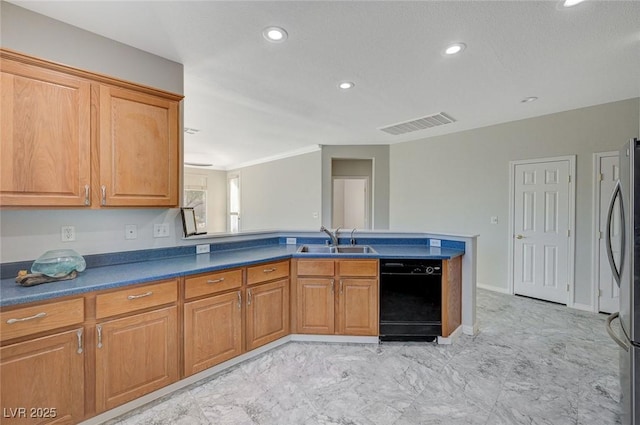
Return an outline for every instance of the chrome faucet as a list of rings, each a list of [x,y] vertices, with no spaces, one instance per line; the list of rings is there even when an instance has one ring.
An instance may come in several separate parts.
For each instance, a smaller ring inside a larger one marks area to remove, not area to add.
[[[356,228],[353,228],[352,232],[351,230],[350,243],[352,245],[356,245],[356,240],[355,240],[353,235],[356,230]]]
[[[321,226],[320,231],[325,232],[331,239],[331,244],[335,246],[339,245],[338,244],[338,232],[340,228],[339,226],[333,233],[329,230],[323,226]]]

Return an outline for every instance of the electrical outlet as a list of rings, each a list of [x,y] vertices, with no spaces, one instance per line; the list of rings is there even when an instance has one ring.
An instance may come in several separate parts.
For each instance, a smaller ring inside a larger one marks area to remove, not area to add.
[[[498,217],[496,216],[491,216],[490,221],[490,223],[496,225],[494,224],[498,224]]]
[[[430,239],[429,242],[431,247],[440,247],[441,245],[441,240],[437,239]]]
[[[169,237],[169,224],[167,223],[162,223],[158,224],[154,224],[153,230],[153,234],[154,238]]]
[[[74,226],[62,226],[61,229],[61,241],[63,242],[67,242],[76,241],[75,228]]]
[[[286,244],[289,245],[295,245],[297,243],[297,239],[295,238],[287,237],[286,240]]]
[[[196,254],[210,253],[210,245],[208,244],[203,244],[199,245],[196,245]]]
[[[137,239],[137,225],[133,224],[129,224],[131,225],[125,225],[125,239],[130,240]]]

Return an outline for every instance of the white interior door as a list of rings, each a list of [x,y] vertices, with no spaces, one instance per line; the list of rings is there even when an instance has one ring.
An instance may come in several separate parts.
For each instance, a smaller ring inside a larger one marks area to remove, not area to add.
[[[514,231],[513,254],[513,280],[515,293],[564,304],[568,303],[569,279],[569,241],[571,221],[569,217],[570,195],[570,165],[568,160],[520,163],[514,167],[513,226]]]
[[[619,161],[618,152],[600,155],[596,162],[599,183],[598,188],[598,201],[597,237],[596,266],[595,275],[597,280],[596,285],[598,289],[598,301],[599,311],[610,313],[619,311],[619,289],[612,275],[606,252],[605,242],[607,215],[610,200],[615,184],[619,177]],[[620,246],[620,215],[619,206],[616,202],[612,216],[611,235],[614,258],[619,264]]]
[[[333,212],[332,223],[333,227],[365,229],[369,228],[368,219],[369,214],[368,199],[368,178],[350,177],[335,177],[333,180]]]

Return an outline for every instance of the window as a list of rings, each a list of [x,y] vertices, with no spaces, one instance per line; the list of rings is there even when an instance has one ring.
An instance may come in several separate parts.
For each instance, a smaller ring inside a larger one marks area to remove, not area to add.
[[[229,200],[228,204],[229,208],[229,232],[234,233],[240,231],[240,180],[238,175],[230,176],[228,180],[228,188]]]

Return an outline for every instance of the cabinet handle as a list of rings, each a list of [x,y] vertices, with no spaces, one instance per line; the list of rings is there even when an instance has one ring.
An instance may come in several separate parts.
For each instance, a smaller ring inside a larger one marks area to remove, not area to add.
[[[277,268],[273,267],[274,268],[264,269],[263,272],[265,273],[269,273],[273,272],[277,270]]]
[[[101,192],[102,196],[101,203],[102,205],[106,205],[106,187],[107,186],[103,185],[101,187]]]
[[[83,330],[81,329],[80,328],[77,332],[78,347],[77,352],[79,354],[81,354],[83,351]]]
[[[237,296],[238,294],[238,309],[241,309],[242,302],[241,291],[238,291]]]
[[[343,281],[341,278],[339,284],[340,284],[339,289],[339,293],[342,294],[343,292]]]
[[[8,319],[6,323],[8,324],[12,324],[31,320],[45,317],[48,313],[42,312],[33,316],[22,318],[15,319],[17,318]]]
[[[129,300],[132,300],[145,297],[151,296],[153,293],[152,291],[148,291],[148,292],[142,294],[136,295],[130,295],[126,298]]]
[[[334,289],[335,283],[334,279],[331,279],[331,292],[334,293]]]
[[[90,204],[90,187],[87,183],[84,188],[85,188],[85,198],[84,205],[89,206]]]
[[[207,280],[208,285],[209,284],[213,284],[222,282],[226,279],[222,278],[218,278],[220,279],[211,280]]]
[[[252,298],[252,294],[251,289],[248,289],[247,302],[247,306],[251,305]]]
[[[98,339],[97,346],[97,348],[102,348],[103,344],[102,343],[102,327],[101,325],[97,325],[96,327]]]

